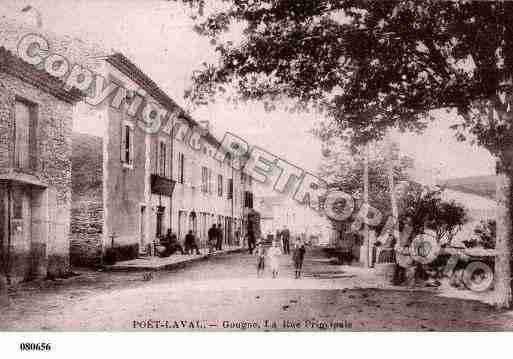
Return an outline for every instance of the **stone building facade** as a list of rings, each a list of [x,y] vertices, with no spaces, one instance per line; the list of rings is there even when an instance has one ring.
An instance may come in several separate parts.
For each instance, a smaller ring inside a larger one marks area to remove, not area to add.
[[[0,265],[0,276],[5,276],[9,282],[14,283],[39,277],[63,275],[69,268],[69,242],[71,191],[71,141],[73,108],[75,103],[82,98],[81,92],[75,89],[68,91],[64,89],[64,83],[44,72],[23,61],[4,48],[0,47]]]
[[[251,205],[245,198],[250,196],[251,180],[231,167],[228,160],[222,163],[213,157],[221,144],[207,131],[200,129],[197,123],[158,88],[151,79],[122,54],[118,53],[105,58],[104,77],[110,79],[120,86],[118,91],[126,91],[119,109],[106,104],[93,109],[104,113],[97,115],[106,121],[105,131],[101,137],[83,134],[75,134],[73,160],[74,166],[72,228],[72,259],[75,264],[93,264],[101,261],[101,254],[113,247],[117,260],[130,259],[150,251],[154,242],[169,229],[175,232],[182,241],[189,230],[195,231],[201,245],[206,245],[207,232],[212,224],[222,224],[226,244],[235,244],[235,229],[240,228],[243,234],[244,208]],[[157,131],[149,133],[140,126],[140,112],[130,114],[130,108],[136,96],[144,99],[143,103],[159,103],[168,115]]]
[[[11,21],[0,22],[0,36],[13,51],[17,51],[30,34],[44,39],[26,49],[26,54],[36,67],[46,67],[57,74],[62,68],[58,60],[64,59],[68,69],[60,74],[63,82],[73,78],[74,70],[91,73],[93,84],[86,91],[88,96],[74,107],[73,114],[73,168],[71,224],[71,262],[76,265],[98,265],[107,251],[115,252],[118,260],[133,258],[148,251],[155,239],[170,229],[177,233],[182,241],[187,230],[194,230],[204,245],[208,228],[214,223],[223,225],[226,241],[232,242],[236,227],[244,231],[244,206],[251,207],[251,181],[228,165],[227,161],[222,163],[213,158],[220,144],[211,133],[201,131],[198,123],[193,119],[159,88],[157,84],[124,55],[81,40],[51,33],[40,28],[33,28]],[[157,117],[162,110],[161,127],[156,131],[142,130],[141,122],[149,103],[158,105]],[[203,134],[197,138],[198,131]]]

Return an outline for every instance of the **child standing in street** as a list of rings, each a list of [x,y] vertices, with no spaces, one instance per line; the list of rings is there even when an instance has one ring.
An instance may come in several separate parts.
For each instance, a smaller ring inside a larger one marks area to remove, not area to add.
[[[282,253],[277,241],[273,241],[272,246],[268,251],[268,256],[269,262],[272,272],[272,274],[273,278],[277,278],[279,271],[279,257]]]
[[[295,245],[293,255],[293,259],[295,267],[295,278],[298,279],[301,277],[301,273],[304,257],[306,251],[304,243],[301,238],[298,238],[298,239]]]
[[[265,250],[261,241],[257,244],[256,252],[257,260],[257,277],[260,277],[262,273],[263,274],[265,267]]]

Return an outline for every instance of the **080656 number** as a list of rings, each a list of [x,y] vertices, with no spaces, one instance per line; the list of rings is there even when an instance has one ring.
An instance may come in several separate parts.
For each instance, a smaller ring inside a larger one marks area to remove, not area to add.
[[[52,347],[50,343],[20,343],[19,347],[21,351],[51,351]]]

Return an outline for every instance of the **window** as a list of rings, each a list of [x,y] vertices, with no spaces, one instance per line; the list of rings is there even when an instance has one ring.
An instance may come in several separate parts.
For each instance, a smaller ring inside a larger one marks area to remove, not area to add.
[[[228,179],[228,184],[227,186],[228,190],[227,197],[228,199],[232,199],[233,197],[233,179]]]
[[[157,215],[156,230],[156,237],[159,238],[164,234],[163,231],[163,223],[165,211],[165,207],[159,206],[157,208],[157,212],[156,217]]]
[[[127,122],[123,124],[122,129],[121,153],[121,162],[126,165],[133,166],[133,161],[134,153],[133,155],[134,131],[133,124]]]
[[[202,169],[202,191],[203,193],[207,193],[208,191],[208,168],[203,166]]]
[[[208,169],[208,191],[211,195],[213,192],[213,174],[212,170]]]
[[[179,153],[178,156],[178,182],[183,184],[184,182],[184,177],[185,157],[183,153]]]
[[[223,177],[222,175],[218,175],[218,196],[221,197],[223,196]]]
[[[23,193],[21,189],[16,189],[11,193],[13,193],[12,206],[13,210],[13,214],[12,218],[18,220],[23,219]]]
[[[159,170],[158,172],[160,176],[165,177],[166,177],[167,151],[167,147],[165,142],[161,140],[159,144]]]
[[[251,192],[247,191],[245,191],[244,194],[244,207],[249,208],[253,208],[253,195]]]
[[[36,129],[35,122],[36,122],[35,115],[35,105],[29,104],[28,102],[21,100],[16,100],[15,107],[15,167],[22,169],[34,168],[35,162],[35,127]]]
[[[241,183],[245,185],[251,186],[251,176],[243,172],[241,172]]]

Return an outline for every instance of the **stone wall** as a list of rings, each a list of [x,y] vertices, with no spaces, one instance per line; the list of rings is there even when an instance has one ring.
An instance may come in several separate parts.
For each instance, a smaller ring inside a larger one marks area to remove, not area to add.
[[[103,143],[101,138],[89,135],[74,133],[73,138],[72,163],[72,195],[70,247],[70,255],[72,266],[96,266],[100,264],[102,251],[103,225],[104,218],[103,207],[103,153],[102,149]]]
[[[24,225],[23,230],[31,232],[7,249],[5,239],[2,248],[3,253],[9,253],[12,258],[9,272],[14,282],[46,275],[60,275],[69,270],[69,232],[70,220],[69,215],[71,199],[71,134],[73,105],[60,100],[32,85],[26,83],[16,77],[0,72],[0,175],[5,179],[11,176],[19,183],[23,183],[27,196],[27,203],[32,208],[32,221]],[[14,108],[16,98],[21,98],[34,104],[37,124],[36,132],[34,168],[24,171],[13,168]],[[41,186],[35,186],[27,183],[37,181]],[[2,239],[8,237],[5,229]]]
[[[0,119],[2,119],[0,122],[0,170],[7,168],[10,164],[11,160],[9,155],[12,151],[13,141],[12,141],[10,128],[11,124],[13,100],[12,95],[8,90],[7,86],[2,82],[0,82]]]

